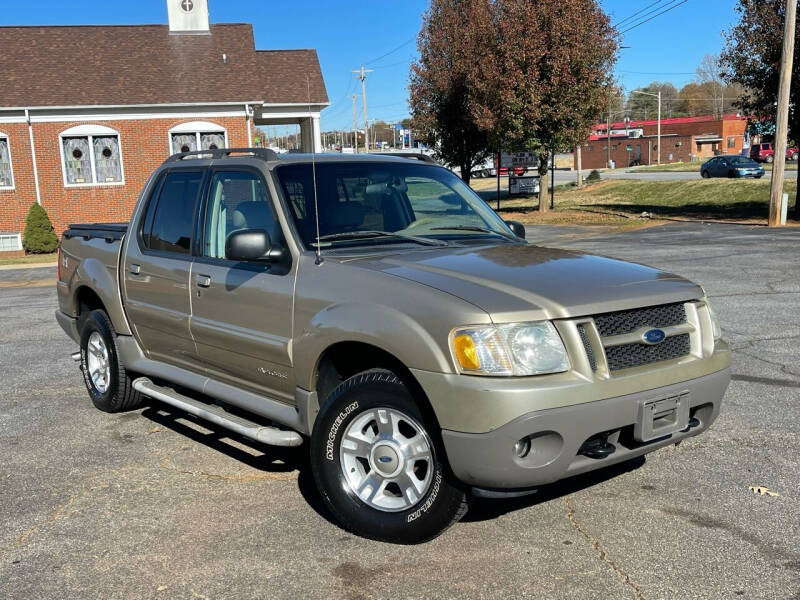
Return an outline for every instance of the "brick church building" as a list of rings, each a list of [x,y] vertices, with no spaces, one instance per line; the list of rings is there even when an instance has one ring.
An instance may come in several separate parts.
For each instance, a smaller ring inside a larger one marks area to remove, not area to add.
[[[208,0],[167,0],[168,25],[115,26],[42,26],[0,27],[0,64],[4,65],[0,90],[0,256],[19,250],[26,214],[34,201],[46,209],[59,235],[73,221],[127,221],[146,178],[170,154],[193,149],[252,146],[255,125],[300,125],[303,149],[320,151],[320,111],[329,104],[316,50],[256,50],[251,24],[209,24]]]

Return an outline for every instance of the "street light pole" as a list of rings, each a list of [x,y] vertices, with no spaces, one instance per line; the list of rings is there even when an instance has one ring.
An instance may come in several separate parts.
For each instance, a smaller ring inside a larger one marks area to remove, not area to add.
[[[632,90],[631,93],[636,93],[644,95],[647,95],[658,98],[657,130],[657,164],[660,165],[661,163],[661,91],[659,90],[657,94],[642,91],[638,90]]]

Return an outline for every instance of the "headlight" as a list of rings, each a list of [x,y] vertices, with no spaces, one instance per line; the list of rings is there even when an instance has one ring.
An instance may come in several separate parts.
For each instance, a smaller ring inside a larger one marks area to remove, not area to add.
[[[526,323],[465,327],[454,330],[451,335],[451,348],[461,371],[468,374],[498,376],[523,376],[567,371],[571,366],[564,346],[554,326],[548,321]]]
[[[710,318],[712,326],[712,332],[714,341],[719,340],[722,336],[721,328],[719,322],[718,318],[710,303],[706,297],[705,301],[706,305]]]

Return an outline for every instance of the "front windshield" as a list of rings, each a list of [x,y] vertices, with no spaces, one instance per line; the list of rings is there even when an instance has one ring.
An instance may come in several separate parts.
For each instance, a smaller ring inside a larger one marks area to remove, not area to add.
[[[409,242],[414,237],[444,240],[478,238],[515,239],[506,225],[470,188],[451,172],[443,168],[408,160],[396,163],[382,162],[323,162],[316,165],[317,200],[319,211],[319,227],[322,247]],[[303,243],[310,249],[316,245],[312,167],[308,162],[277,167],[277,175]],[[380,232],[385,235],[372,235],[368,232]]]

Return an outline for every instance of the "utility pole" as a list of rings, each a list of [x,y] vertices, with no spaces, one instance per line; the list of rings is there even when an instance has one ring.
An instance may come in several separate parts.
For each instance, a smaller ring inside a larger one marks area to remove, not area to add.
[[[351,97],[352,101],[353,121],[354,148],[354,153],[358,153],[357,123],[356,102],[356,95],[352,93]]]
[[[583,184],[582,169],[582,143],[579,143],[576,148],[577,172],[577,187],[581,188]]]
[[[788,121],[789,100],[794,48],[795,32],[796,6],[797,0],[786,0],[784,32],[781,60],[775,137],[774,144],[774,159],[770,195],[770,204],[768,222],[769,227],[781,225],[783,210],[783,187]]]
[[[363,114],[365,134],[365,151],[369,153],[368,121],[367,106],[365,82],[367,73],[373,72],[373,70],[364,68],[363,63],[358,71],[352,71],[361,82],[362,96]]]
[[[607,168],[611,169],[611,116],[610,105],[609,107],[609,111],[607,115]]]

